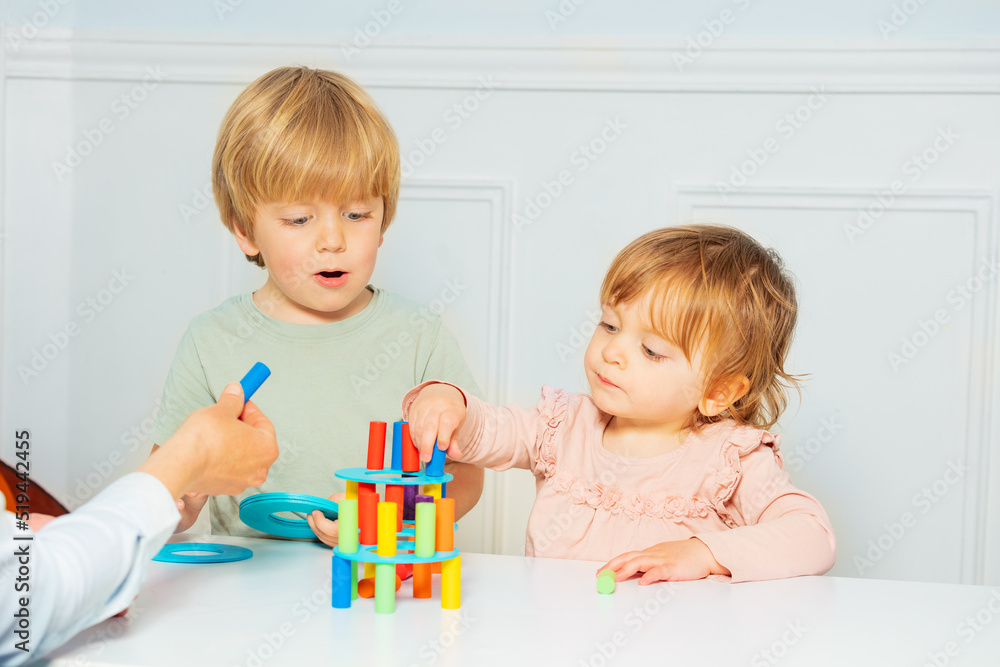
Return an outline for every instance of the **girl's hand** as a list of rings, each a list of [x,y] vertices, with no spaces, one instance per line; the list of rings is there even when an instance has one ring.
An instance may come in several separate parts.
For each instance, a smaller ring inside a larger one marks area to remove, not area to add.
[[[317,509],[307,516],[306,519],[309,526],[318,538],[327,546],[334,547],[338,545],[339,537],[339,522],[335,520],[331,520],[326,518],[321,511]],[[336,493],[329,497],[329,500],[338,503],[346,497],[346,493]]]
[[[598,571],[609,568],[616,572],[616,581],[622,581],[639,572],[644,573],[639,581],[639,585],[646,585],[660,581],[677,581],[701,579],[713,574],[731,575],[730,571],[716,561],[709,547],[696,537],[685,540],[664,542],[640,551],[627,552],[616,557],[603,566]]]
[[[438,383],[427,386],[421,390],[409,407],[408,416],[410,436],[420,455],[420,460],[424,462],[430,461],[435,440],[439,449],[443,450],[453,459],[460,459],[463,455],[457,445],[458,433],[465,420],[467,412],[464,396],[459,390],[450,385]]]

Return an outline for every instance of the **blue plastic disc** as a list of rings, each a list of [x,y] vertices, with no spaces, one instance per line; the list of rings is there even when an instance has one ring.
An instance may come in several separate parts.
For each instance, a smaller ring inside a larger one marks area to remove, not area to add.
[[[161,562],[182,563],[210,563],[231,562],[249,559],[254,553],[248,548],[233,545],[193,542],[180,542],[164,545],[152,560]],[[204,552],[199,554],[178,553],[177,552],[191,552]]]
[[[306,520],[274,516],[280,512],[294,512],[308,514],[318,509],[330,520],[336,520],[338,516],[338,504],[323,498],[304,494],[272,493],[252,495],[240,502],[239,518],[247,525],[259,531],[280,537],[313,539],[316,537]]]

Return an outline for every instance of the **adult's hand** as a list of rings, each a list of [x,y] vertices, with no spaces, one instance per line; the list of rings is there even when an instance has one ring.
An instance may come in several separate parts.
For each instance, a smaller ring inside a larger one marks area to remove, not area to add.
[[[211,495],[236,495],[248,487],[259,486],[266,480],[268,470],[279,454],[273,424],[252,402],[243,402],[242,386],[234,382],[227,386],[216,404],[194,411],[167,441],[155,451],[136,471],[148,473],[160,480],[176,499],[189,492]]]

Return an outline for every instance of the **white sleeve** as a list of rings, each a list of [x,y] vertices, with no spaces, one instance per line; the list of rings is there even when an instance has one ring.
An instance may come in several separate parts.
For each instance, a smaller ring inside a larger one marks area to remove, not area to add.
[[[35,533],[15,529],[16,516],[6,511],[0,523],[0,579],[3,589],[0,599],[0,627],[3,631],[0,647],[0,665],[14,665],[40,657],[59,646],[80,631],[125,609],[133,600],[144,578],[148,563],[171,535],[180,518],[174,500],[160,481],[146,473],[132,473],[118,480],[76,511],[57,518]]]

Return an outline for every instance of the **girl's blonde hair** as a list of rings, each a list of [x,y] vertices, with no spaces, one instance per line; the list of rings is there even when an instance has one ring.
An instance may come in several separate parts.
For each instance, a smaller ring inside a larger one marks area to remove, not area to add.
[[[773,426],[787,405],[786,388],[799,388],[800,378],[783,370],[798,312],[793,282],[776,251],[764,248],[746,233],[731,227],[715,225],[690,225],[661,229],[645,234],[628,245],[614,259],[601,287],[601,302],[609,305],[628,304],[648,297],[650,325],[658,335],[684,352],[689,361],[698,350],[702,352],[706,399],[733,378],[745,377],[750,381],[748,391],[715,417],[696,414],[694,428],[728,417],[763,429]]]
[[[399,144],[390,125],[369,95],[352,79],[335,72],[304,67],[281,67],[262,75],[239,94],[222,121],[213,157],[212,174],[213,193],[223,222],[231,232],[238,229],[252,241],[254,215],[261,205],[273,202],[291,202],[314,198],[342,203],[379,196],[384,200],[383,234],[395,216],[400,180]],[[259,255],[247,259],[264,266]]]

